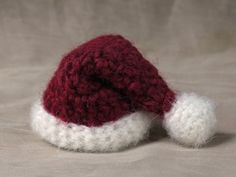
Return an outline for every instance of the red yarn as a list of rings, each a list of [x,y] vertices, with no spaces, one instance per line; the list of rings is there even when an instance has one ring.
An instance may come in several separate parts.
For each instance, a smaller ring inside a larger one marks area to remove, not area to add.
[[[63,58],[57,70],[48,85],[43,96],[43,103],[46,110],[53,115],[65,122],[71,122],[88,126],[99,126],[106,122],[114,121],[126,114],[139,110],[151,111],[161,115],[165,112],[169,111],[171,105],[175,98],[175,94],[170,90],[164,80],[159,76],[156,68],[145,59],[129,41],[118,35],[107,35],[98,37],[81,45]]]

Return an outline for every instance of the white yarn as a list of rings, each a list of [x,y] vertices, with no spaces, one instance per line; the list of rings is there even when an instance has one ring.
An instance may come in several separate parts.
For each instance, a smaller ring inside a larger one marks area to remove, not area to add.
[[[56,118],[52,115],[46,112],[39,100],[33,105],[31,114],[32,120],[31,125],[33,130],[43,138],[52,144],[57,146],[61,148],[78,151],[95,152],[108,152],[117,151],[131,145],[137,144],[140,141],[146,137],[151,124],[151,117],[154,115],[149,113],[143,112],[136,112],[125,116],[114,122],[110,122],[98,127],[88,127],[83,125],[79,125],[72,123],[68,123],[63,122]]]
[[[165,118],[163,124],[171,138],[182,144],[189,146],[198,147],[206,143],[212,136],[215,132],[216,128],[216,118],[214,112],[214,106],[211,101],[204,97],[200,97],[193,93],[188,94],[186,93],[177,96],[177,101],[173,105],[170,111],[165,114]]]

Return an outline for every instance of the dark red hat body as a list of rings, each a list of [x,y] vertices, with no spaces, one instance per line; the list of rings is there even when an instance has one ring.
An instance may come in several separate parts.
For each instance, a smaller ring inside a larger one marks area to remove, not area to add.
[[[118,35],[101,36],[85,43],[75,49],[63,58],[58,68],[54,74],[45,91],[43,97],[43,104],[45,109],[51,114],[65,122],[70,122],[81,125],[92,126],[100,126],[107,122],[114,121],[127,114],[140,110],[154,112],[160,115],[170,110],[172,104],[175,98],[175,93],[170,90],[165,82],[159,74],[157,69],[148,61],[143,57],[140,53],[129,41]]]

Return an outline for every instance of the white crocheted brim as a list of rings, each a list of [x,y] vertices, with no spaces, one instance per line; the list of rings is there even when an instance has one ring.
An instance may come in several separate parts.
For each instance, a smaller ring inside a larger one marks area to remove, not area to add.
[[[125,116],[114,122],[110,122],[98,127],[88,127],[83,125],[79,125],[72,123],[67,123],[63,122],[47,112],[43,107],[40,101],[36,101],[32,108],[31,116],[32,120],[31,124],[32,128],[35,132],[41,136],[41,138],[61,148],[70,150],[90,152],[108,152],[117,151],[131,145],[135,145],[146,137],[150,127],[153,115],[149,113],[143,112],[136,112]]]
[[[183,93],[178,95],[176,101],[169,112],[165,114],[165,118],[164,119],[163,124],[171,138],[182,144],[189,146],[198,147],[207,143],[214,134],[216,130],[216,117],[214,111],[214,105],[212,101],[205,97],[201,97],[193,93]]]

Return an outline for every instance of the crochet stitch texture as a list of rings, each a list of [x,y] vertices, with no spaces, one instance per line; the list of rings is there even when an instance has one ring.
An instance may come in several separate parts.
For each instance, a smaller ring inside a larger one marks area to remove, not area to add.
[[[89,127],[96,126],[100,126],[108,122],[117,120],[124,115],[132,113],[136,111],[147,111],[155,113],[162,116],[164,113],[169,111],[175,99],[175,93],[169,89],[166,83],[158,73],[158,70],[148,61],[141,54],[130,42],[119,35],[105,35],[94,39],[83,44],[65,56],[62,60],[44,92],[42,101],[45,109],[54,116],[63,121],[69,123],[74,123],[80,125],[85,125]]]

